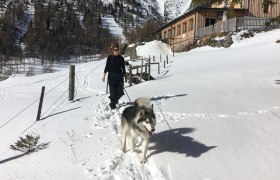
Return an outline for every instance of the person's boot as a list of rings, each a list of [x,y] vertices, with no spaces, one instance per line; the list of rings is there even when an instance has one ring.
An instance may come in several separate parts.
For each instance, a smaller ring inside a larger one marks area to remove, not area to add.
[[[109,105],[112,110],[116,108],[116,104],[115,104],[111,102]]]

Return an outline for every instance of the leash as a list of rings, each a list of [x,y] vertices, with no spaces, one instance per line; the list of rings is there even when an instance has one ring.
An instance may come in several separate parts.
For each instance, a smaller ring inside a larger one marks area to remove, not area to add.
[[[130,102],[131,103],[132,102],[124,86],[123,87],[124,91]]]
[[[165,117],[163,112],[158,103],[156,99],[155,103],[156,101],[157,106],[161,113],[164,119],[164,120],[171,131],[172,129]]]

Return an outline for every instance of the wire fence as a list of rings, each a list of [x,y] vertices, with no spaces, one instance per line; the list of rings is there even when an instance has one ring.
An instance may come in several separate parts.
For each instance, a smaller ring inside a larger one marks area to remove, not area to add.
[[[19,112],[14,116],[10,119],[0,126],[0,129],[4,127],[14,120],[24,112],[32,106],[41,99],[39,98],[37,99],[30,104],[28,105]],[[46,96],[48,94],[60,86],[66,81],[68,80],[68,76],[67,78],[60,82],[54,87],[45,93]],[[54,104],[52,104],[50,108],[48,108],[46,112],[44,114],[60,99],[61,99],[62,96],[60,96],[58,100],[56,100]],[[67,94],[65,92],[64,91],[63,95]],[[67,88],[67,91],[66,92],[69,90]]]

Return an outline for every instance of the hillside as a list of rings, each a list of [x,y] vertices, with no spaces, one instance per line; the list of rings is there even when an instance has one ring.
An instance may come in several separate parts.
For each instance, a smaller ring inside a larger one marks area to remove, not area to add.
[[[184,13],[189,9],[192,2],[192,0],[165,0],[164,7],[164,17],[167,22],[168,22],[178,17]]]
[[[150,19],[160,22],[162,18],[158,11],[158,5],[157,1],[137,1],[133,0],[123,1],[119,0],[111,1],[81,1],[75,0],[71,1],[49,0],[44,1],[40,0],[11,1],[7,0],[1,2],[0,6],[1,10],[0,21],[0,55],[6,57],[4,60],[7,61],[12,57],[20,57],[24,56],[36,58],[44,55],[47,61],[51,59],[60,61],[62,59],[68,58],[82,54],[100,54],[107,53],[111,43],[119,41],[119,36],[109,31],[112,27],[105,23],[108,17],[112,18],[122,30],[122,34],[127,35],[129,31],[133,31],[137,28],[141,30],[145,23]]]

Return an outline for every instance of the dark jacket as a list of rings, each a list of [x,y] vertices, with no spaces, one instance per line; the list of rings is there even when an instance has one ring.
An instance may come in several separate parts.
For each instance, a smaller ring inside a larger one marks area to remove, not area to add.
[[[111,74],[120,75],[121,75],[125,76],[126,74],[125,63],[124,58],[120,55],[116,56],[110,55],[107,57],[106,67],[105,65],[104,73],[107,73],[108,71],[109,75]]]

